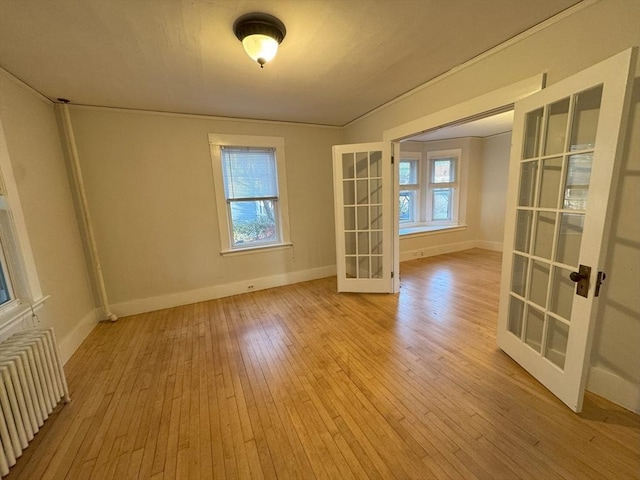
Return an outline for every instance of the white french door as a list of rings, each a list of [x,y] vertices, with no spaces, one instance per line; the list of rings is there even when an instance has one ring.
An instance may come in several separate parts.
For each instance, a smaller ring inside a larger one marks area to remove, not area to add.
[[[632,73],[635,69],[636,50],[628,50],[528,97],[516,102],[511,153],[498,329],[498,345],[572,409],[577,412],[581,410],[588,369],[598,291],[604,278],[602,271],[606,235],[611,212],[609,202],[621,153]]]
[[[391,270],[393,237],[392,233],[393,209],[393,188],[391,184],[391,162],[390,143],[368,143],[364,144],[342,145],[333,147],[334,193],[336,231],[336,245],[338,292],[364,292],[389,293],[393,291],[393,283]]]

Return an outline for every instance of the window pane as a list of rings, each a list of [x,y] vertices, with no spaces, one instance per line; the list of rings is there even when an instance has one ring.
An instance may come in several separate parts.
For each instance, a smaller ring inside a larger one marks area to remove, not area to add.
[[[9,301],[11,298],[8,286],[6,280],[5,273],[1,267],[0,270],[0,304],[3,304]]]
[[[417,160],[401,160],[399,166],[399,181],[400,185],[415,185],[418,183],[417,176]]]
[[[229,205],[230,209],[233,234],[233,245],[235,246],[268,243],[280,241],[276,221],[276,202],[271,200],[257,200],[255,201],[231,201]]]
[[[452,190],[451,188],[437,188],[433,190],[433,208],[432,217],[434,221],[439,220],[451,220],[451,212]]]
[[[255,148],[246,148],[224,147],[222,151],[222,162],[226,199],[235,199],[265,197],[278,197],[277,184],[275,149]]]
[[[415,191],[401,191],[399,197],[399,218],[400,222],[411,222],[415,221]]]
[[[447,158],[445,159],[438,159],[433,161],[432,174],[432,183],[451,183],[455,181],[454,172],[454,158]]]

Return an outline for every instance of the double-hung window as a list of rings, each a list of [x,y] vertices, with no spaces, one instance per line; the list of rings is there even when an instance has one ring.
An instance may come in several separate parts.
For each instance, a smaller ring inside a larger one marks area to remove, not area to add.
[[[460,224],[459,206],[460,200],[460,174],[462,157],[460,148],[455,150],[427,151],[426,153],[402,152],[399,164],[399,212],[400,234],[415,233],[457,226]]]
[[[25,318],[35,315],[46,299],[42,293],[28,236],[17,188],[1,122],[0,123],[0,338],[4,338],[16,329]]]
[[[420,188],[420,163],[421,153],[407,152],[403,153],[399,165],[399,182],[400,186],[399,203],[399,216],[400,222],[409,224],[419,222],[420,216],[420,207],[419,209],[421,195]]]
[[[278,246],[290,245],[287,216],[286,188],[284,170],[284,140],[279,137],[261,137],[230,135],[212,135],[210,140],[214,171],[214,175],[222,249],[222,253]]]
[[[427,186],[428,193],[427,198],[427,220],[434,224],[453,224],[457,223],[458,217],[458,190],[459,192],[458,172],[459,154],[455,151],[447,151],[439,152],[427,152],[427,159],[429,166],[429,176]]]

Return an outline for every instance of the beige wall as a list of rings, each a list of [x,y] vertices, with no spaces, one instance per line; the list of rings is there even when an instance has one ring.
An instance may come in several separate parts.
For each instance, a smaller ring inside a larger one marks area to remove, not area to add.
[[[478,138],[457,139],[425,142],[409,142],[401,144],[401,151],[422,151],[425,159],[428,151],[455,149],[462,149],[462,160],[465,165],[460,177],[462,195],[460,199],[460,218],[465,218],[466,229],[450,232],[445,231],[433,233],[407,235],[400,238],[400,253],[403,260],[473,247],[478,237],[480,226],[481,184],[482,160],[482,146],[483,140]]]
[[[552,84],[630,47],[640,45],[640,29],[638,25],[640,2],[625,0],[601,0],[528,37],[438,80],[415,92],[361,119],[346,128],[346,142],[380,141],[384,131],[543,72],[547,74],[547,85]],[[618,183],[618,193],[605,268],[609,276],[600,300],[588,388],[633,410],[640,411],[640,302],[637,293],[640,283],[640,254],[639,199],[640,117],[638,102],[638,81],[636,79],[632,120],[624,157],[625,167]],[[488,201],[488,191],[484,188],[482,212]],[[483,177],[483,188],[487,186],[488,176],[485,170]],[[640,62],[636,67],[636,77],[640,77]],[[498,166],[485,162],[487,169]]]
[[[331,145],[342,143],[343,134],[341,129],[287,124],[147,113],[93,108],[71,107],[71,116],[109,298],[116,314],[123,314],[244,291],[256,279],[276,276],[281,282],[317,275],[330,275],[335,267],[335,253]],[[208,140],[208,133],[279,136],[284,137],[291,234],[294,248],[233,256],[221,256],[212,165]],[[230,290],[223,285],[235,285]]]
[[[96,323],[93,302],[77,224],[53,105],[16,83],[4,72],[0,77],[0,111],[8,149],[37,269],[44,295],[51,295],[38,315],[44,326],[53,326],[58,337],[63,357],[67,359]]]
[[[503,237],[506,206],[506,197],[511,139],[511,133],[506,133],[486,138],[482,142],[482,164],[480,194],[480,213],[478,239],[501,248]]]

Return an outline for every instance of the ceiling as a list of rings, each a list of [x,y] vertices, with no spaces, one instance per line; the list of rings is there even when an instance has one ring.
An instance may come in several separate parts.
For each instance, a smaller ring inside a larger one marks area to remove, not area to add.
[[[50,99],[64,97],[77,104],[341,126],[580,2],[576,0],[117,0],[0,0],[0,66]],[[288,30],[277,57],[262,69],[245,54],[231,27],[241,14],[259,10],[279,17]]]
[[[467,122],[458,123],[433,129],[407,139],[409,141],[421,141],[425,142],[430,141],[459,138],[472,137],[484,138],[511,131],[513,123],[514,112],[512,109],[508,111]]]

